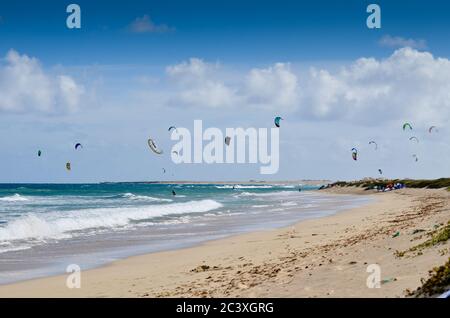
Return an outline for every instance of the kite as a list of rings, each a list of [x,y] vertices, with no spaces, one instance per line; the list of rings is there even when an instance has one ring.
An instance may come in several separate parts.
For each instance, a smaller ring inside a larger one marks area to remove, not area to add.
[[[274,119],[275,126],[279,128],[280,126],[280,120],[282,120],[284,119],[278,116]]]
[[[403,130],[406,130],[406,128],[410,128],[408,129],[412,130],[412,125],[411,127],[410,123],[407,123],[407,122],[403,124]]]
[[[150,148],[154,153],[158,154],[162,154],[163,152],[163,150],[158,148],[154,141],[150,138],[149,140],[148,138],[148,144]]]
[[[352,148],[352,157],[355,162],[357,159],[357,152],[358,152],[356,148]]]
[[[380,169],[378,169],[378,171],[380,175],[383,174],[382,170]]]
[[[415,158],[416,163],[418,160],[418,158],[416,154],[413,154],[412,157]]]
[[[162,168],[164,174],[165,172],[166,174],[166,169],[164,168]]]
[[[41,156],[42,152],[41,150],[38,150],[37,154],[39,158]]]
[[[369,145],[372,144],[376,145],[375,146],[375,150],[377,150],[378,146],[376,142],[375,141],[371,141],[370,140]]]
[[[68,162],[66,164],[66,168],[69,172],[71,169],[71,164],[72,163]]]
[[[432,133],[433,129],[437,132],[439,131],[437,130],[436,126],[432,126],[428,129],[429,133]]]
[[[228,136],[226,136],[225,139],[225,143],[228,147],[230,144],[231,138]]]
[[[80,148],[79,147],[83,148],[82,144],[80,143],[76,143],[75,148],[76,149]]]
[[[415,140],[418,144],[419,141],[417,137],[414,136],[409,138],[410,142],[412,140]]]

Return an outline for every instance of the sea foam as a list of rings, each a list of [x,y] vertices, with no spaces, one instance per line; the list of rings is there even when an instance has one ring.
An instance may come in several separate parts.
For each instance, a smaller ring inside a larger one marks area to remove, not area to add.
[[[58,239],[71,237],[74,231],[81,231],[89,229],[102,228],[114,228],[128,225],[134,221],[146,220],[158,217],[177,214],[202,213],[221,208],[222,204],[213,200],[208,199],[206,200],[192,201],[180,203],[153,205],[144,207],[104,208],[77,210],[73,211],[40,213],[38,214],[30,213],[8,223],[4,227],[0,227],[0,241],[28,240],[33,239],[39,240],[48,238],[53,239]]]
[[[15,194],[11,196],[2,197],[1,196],[0,201],[9,202],[14,202],[29,201],[29,199],[25,197],[21,196],[22,195],[15,193],[17,194]]]

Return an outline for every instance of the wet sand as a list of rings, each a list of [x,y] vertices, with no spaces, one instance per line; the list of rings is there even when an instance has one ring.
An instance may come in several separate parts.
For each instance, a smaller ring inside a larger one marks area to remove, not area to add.
[[[373,203],[326,217],[301,222],[295,225],[280,229],[255,232],[209,242],[190,248],[131,257],[103,267],[81,272],[81,289],[70,289],[66,287],[67,274],[0,286],[0,297],[404,297],[407,289],[413,290],[420,286],[420,278],[426,278],[430,269],[443,263],[449,258],[450,242],[427,248],[418,253],[408,253],[401,257],[396,255],[395,251],[403,251],[424,241],[430,237],[426,234],[450,220],[450,192],[443,190],[405,189],[387,193],[372,193],[352,188],[333,188],[325,191],[331,195],[338,195],[342,193],[368,195],[375,199]],[[367,288],[366,281],[369,274],[365,271],[370,264],[380,265],[382,283],[380,288]]]

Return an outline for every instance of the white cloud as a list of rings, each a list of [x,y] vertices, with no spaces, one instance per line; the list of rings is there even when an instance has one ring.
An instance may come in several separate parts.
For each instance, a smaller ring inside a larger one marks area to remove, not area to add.
[[[429,52],[422,52],[409,48],[404,48],[396,51],[389,57],[383,60],[377,60],[373,58],[361,58],[348,67],[343,68],[340,72],[332,74],[325,70],[312,69],[306,79],[300,85],[302,89],[301,107],[300,111],[317,119],[346,119],[370,122],[407,119],[422,123],[431,122],[442,122],[450,119],[450,60],[443,58],[435,58]]]
[[[173,28],[166,25],[167,24],[162,24],[158,25],[154,23],[148,15],[144,15],[144,16],[136,18],[129,26],[129,30],[134,33],[160,33],[169,32],[174,30]]]
[[[76,111],[80,102],[80,96],[84,93],[84,89],[76,84],[76,82],[69,76],[62,75],[58,77],[59,81],[59,96],[61,103],[67,107],[69,111]]]
[[[214,108],[221,107],[231,107],[237,103],[237,96],[234,90],[230,87],[226,85],[221,81],[216,79],[219,65],[207,63],[197,58],[191,58],[188,62],[184,62],[176,65],[170,66],[166,68],[166,73],[175,81],[178,86],[177,95],[174,100],[172,99],[172,103],[180,104],[191,106],[210,107]]]
[[[419,49],[425,49],[427,48],[427,44],[425,40],[423,39],[408,39],[401,37],[397,36],[385,35],[379,40],[379,44],[382,46],[396,48],[407,47]]]
[[[262,108],[267,108],[271,109],[275,107],[282,108],[285,112],[294,109],[298,100],[298,87],[296,75],[291,72],[289,64],[279,63],[264,69],[254,68],[246,75],[237,79],[233,79],[223,74],[218,63],[207,63],[200,59],[196,58],[192,58],[188,61],[167,67],[166,72],[170,78],[176,81],[179,89],[177,98],[179,103],[195,106],[216,107],[248,106]]]
[[[174,88],[178,105],[186,105],[202,107],[224,107],[235,106],[241,109],[264,109],[278,113],[295,112],[302,118],[318,120],[341,120],[371,124],[387,121],[399,121],[408,120],[423,124],[431,123],[442,124],[450,119],[450,61],[445,58],[435,58],[430,52],[420,52],[411,48],[401,48],[385,59],[361,58],[337,71],[313,68],[305,73],[296,73],[292,71],[289,64],[277,63],[266,68],[255,68],[231,78],[224,75],[219,64],[210,64],[198,59],[192,59],[187,62],[167,67],[166,71],[170,78],[175,80],[178,86]]]
[[[9,111],[13,112],[34,111],[50,112],[59,111],[73,111],[77,109],[80,99],[84,92],[84,88],[76,83],[71,77],[64,75],[56,76],[46,73],[41,66],[37,59],[22,55],[11,49],[5,57],[3,65],[0,64],[0,111]]]
[[[299,90],[297,76],[291,72],[289,64],[277,63],[275,65],[264,69],[252,69],[247,76],[245,86],[245,95],[248,102],[252,104],[271,108],[276,107],[287,111],[296,107],[298,102],[298,96]]]
[[[169,66],[166,69],[167,74],[174,77],[193,79],[202,79],[210,73],[218,69],[220,65],[216,64],[206,63],[202,60],[197,58],[192,58],[187,61],[175,65]]]

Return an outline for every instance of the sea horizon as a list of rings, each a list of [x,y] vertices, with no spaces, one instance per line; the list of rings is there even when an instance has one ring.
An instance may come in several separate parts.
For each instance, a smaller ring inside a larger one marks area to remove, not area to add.
[[[0,185],[7,185],[34,184],[38,185],[55,184],[55,185],[62,184],[134,184],[132,183],[141,184],[259,184],[263,183],[272,184],[294,184],[303,182],[308,184],[325,183],[329,183],[334,182],[334,180],[328,179],[293,179],[291,180],[287,179],[285,180],[152,180],[130,181],[103,181],[81,182],[0,182]]]

